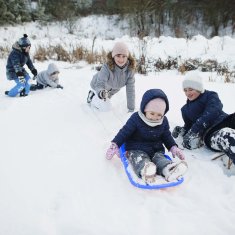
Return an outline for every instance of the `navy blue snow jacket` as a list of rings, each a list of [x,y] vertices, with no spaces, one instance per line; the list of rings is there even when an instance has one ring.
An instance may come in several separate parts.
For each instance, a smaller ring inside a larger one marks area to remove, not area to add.
[[[164,146],[169,150],[172,146],[176,145],[174,140],[169,129],[169,124],[167,119],[164,115],[162,124],[152,127],[148,125],[142,120],[137,111],[128,119],[127,123],[123,127],[118,133],[112,141],[120,147],[124,142],[126,150],[140,150],[145,152],[152,158],[156,152],[165,152]],[[163,91],[159,89],[151,89],[146,92],[143,97],[141,102],[140,109],[141,112],[144,113],[144,109],[148,102],[153,99],[157,98],[161,98],[165,100],[166,104],[166,109],[165,114],[169,109],[169,103],[167,97]]]
[[[12,50],[9,56],[8,57],[6,68],[6,72],[8,80],[13,80],[17,78],[16,73],[18,72],[22,72],[26,75],[27,73],[23,66],[26,64],[31,71],[34,69],[33,63],[32,62],[28,53],[23,52],[17,42],[12,46]]]
[[[223,106],[216,92],[206,90],[204,93],[200,94],[198,98],[192,101],[187,100],[187,102],[181,109],[183,119],[185,124],[184,127],[187,133],[191,128],[191,132],[197,133],[201,136],[205,135],[207,131],[219,123],[220,123],[229,115],[222,111]]]

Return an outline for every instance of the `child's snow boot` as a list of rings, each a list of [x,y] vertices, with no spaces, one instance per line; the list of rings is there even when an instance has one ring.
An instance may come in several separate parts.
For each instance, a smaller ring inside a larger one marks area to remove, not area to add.
[[[88,94],[87,101],[88,104],[91,103],[92,100],[95,95],[95,94],[91,89]]]
[[[20,97],[23,97],[29,95],[25,93],[25,89],[23,89],[20,93]]]
[[[148,184],[154,183],[155,181],[156,172],[157,168],[155,164],[152,162],[146,162],[142,170],[141,171],[141,178]]]
[[[185,161],[181,161],[177,163],[174,162],[169,164],[163,169],[162,173],[165,177],[166,180],[170,182],[176,180],[180,178],[184,175],[188,168],[188,166],[186,162]]]
[[[30,91],[34,91],[37,90],[37,85],[33,84],[30,86]]]
[[[5,95],[8,95],[9,93],[9,91],[5,91]]]

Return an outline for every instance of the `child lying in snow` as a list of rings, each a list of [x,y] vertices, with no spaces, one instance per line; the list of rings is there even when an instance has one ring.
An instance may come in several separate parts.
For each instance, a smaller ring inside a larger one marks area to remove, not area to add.
[[[129,112],[134,112],[135,106],[135,59],[131,55],[126,44],[122,42],[117,42],[114,46],[112,52],[109,52],[107,56],[107,63],[104,64],[99,72],[94,75],[91,82],[91,89],[88,94],[87,103],[89,103],[93,106],[102,111],[103,107],[109,104],[109,99],[118,92],[119,92],[121,88],[125,86],[126,88],[127,108]]]
[[[30,90],[34,91],[38,89],[43,89],[49,86],[50,87],[54,88],[58,88],[63,89],[63,88],[59,83],[59,79],[58,74],[59,76],[59,70],[57,66],[55,64],[51,63],[50,65],[49,63],[47,70],[41,72],[36,76],[37,84],[35,85],[31,85]]]

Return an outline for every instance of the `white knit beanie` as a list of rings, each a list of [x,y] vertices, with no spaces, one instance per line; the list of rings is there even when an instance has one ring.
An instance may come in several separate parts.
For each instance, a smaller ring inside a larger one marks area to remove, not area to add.
[[[114,57],[119,54],[120,54],[124,55],[128,57],[129,55],[129,51],[127,45],[123,42],[119,42],[115,43],[115,44],[112,51],[112,57]]]
[[[188,72],[184,79],[182,84],[183,88],[183,89],[188,88],[189,88],[199,91],[200,93],[204,93],[205,89],[204,88],[202,79],[197,72]]]

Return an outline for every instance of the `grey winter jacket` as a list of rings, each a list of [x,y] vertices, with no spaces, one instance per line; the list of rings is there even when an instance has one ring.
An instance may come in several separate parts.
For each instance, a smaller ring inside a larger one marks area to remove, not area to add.
[[[59,70],[57,66],[54,64],[52,63],[48,65],[48,69],[39,73],[36,78],[38,83],[44,86],[49,86],[55,88],[56,88],[59,82],[58,76],[55,77],[51,75],[51,74],[55,72],[59,72]]]
[[[126,86],[127,107],[130,111],[135,109],[135,86],[134,69],[131,69],[129,65],[130,65],[130,61],[128,61],[126,66],[123,68],[118,67],[115,63],[112,70],[108,64],[108,63],[104,64],[99,72],[93,76],[93,78],[90,84],[92,89],[96,91],[97,95],[101,90],[108,90],[110,98],[116,93],[123,87]]]

